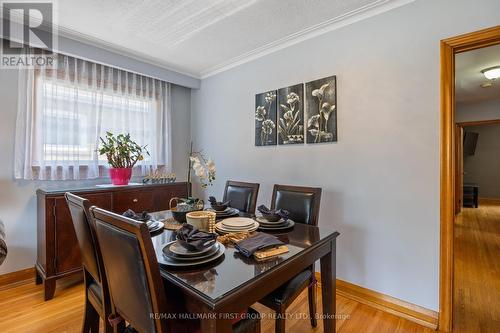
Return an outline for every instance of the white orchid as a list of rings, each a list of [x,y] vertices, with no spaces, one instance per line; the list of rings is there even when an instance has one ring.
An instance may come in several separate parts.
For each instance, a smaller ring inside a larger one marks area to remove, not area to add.
[[[215,179],[216,173],[216,169],[214,161],[211,159],[206,159],[201,152],[193,152],[189,158],[190,159],[191,167],[194,171],[194,174],[200,179],[201,185],[204,188],[212,184]]]

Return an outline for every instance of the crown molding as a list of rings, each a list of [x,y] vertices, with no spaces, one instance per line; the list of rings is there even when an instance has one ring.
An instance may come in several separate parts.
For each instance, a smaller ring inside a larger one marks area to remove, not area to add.
[[[155,57],[147,56],[149,55],[112,43],[108,42],[99,38],[78,32],[74,30],[59,26],[57,29],[58,36],[74,40],[82,43],[87,44],[115,53],[117,53],[130,58],[171,71],[197,79],[201,79],[199,74],[174,65],[168,62],[162,61]]]
[[[385,12],[410,3],[416,0],[377,0],[373,2],[357,9],[346,13],[282,38],[262,46],[226,61],[201,72],[199,78],[204,79],[209,77],[275,52],[301,42],[365,19]]]
[[[413,2],[416,0],[375,0],[372,2],[359,8],[297,32],[244,53],[200,72],[194,72],[140,52],[112,43],[106,41],[71,29],[56,25],[56,30],[59,36],[97,47],[112,52],[117,53],[130,58],[196,79],[204,79],[272,53],[307,40],[368,18],[391,10]]]

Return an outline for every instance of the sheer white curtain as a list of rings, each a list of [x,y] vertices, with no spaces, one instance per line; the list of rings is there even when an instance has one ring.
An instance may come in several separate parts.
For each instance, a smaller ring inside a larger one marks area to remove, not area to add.
[[[170,84],[163,81],[59,54],[56,69],[20,69],[19,77],[18,113],[16,127],[15,178],[48,180],[89,179],[108,175],[105,169],[107,162],[104,156],[99,156],[96,150],[99,144],[99,137],[104,137],[107,131],[117,134],[130,133],[131,139],[142,145],[147,145],[150,156],[138,163],[134,174],[144,174],[159,167],[167,168],[171,161],[170,115],[171,111]]]

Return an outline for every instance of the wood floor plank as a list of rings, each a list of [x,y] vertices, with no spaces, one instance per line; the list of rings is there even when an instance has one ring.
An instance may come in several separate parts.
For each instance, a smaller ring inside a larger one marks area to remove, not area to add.
[[[83,287],[81,281],[76,277],[59,281],[57,296],[48,302],[43,301],[43,288],[32,283],[18,286],[0,291],[0,333],[80,333],[84,299]],[[337,333],[348,333],[371,332],[375,333],[392,332],[403,333],[401,332],[429,333],[434,331],[409,321],[341,296],[337,294]],[[308,318],[308,311],[307,292],[303,292],[288,310],[292,317],[286,321],[287,332],[314,333],[322,333],[322,319],[318,320],[318,327],[313,329]],[[259,304],[252,306],[261,313],[265,315],[262,321],[262,333],[274,333],[273,311]],[[321,309],[321,293],[318,293],[318,309]]]
[[[454,260],[455,271],[454,276],[454,299],[453,322],[454,332],[460,333],[479,332],[500,332],[500,207],[500,203],[492,201],[481,201],[478,208],[464,208],[455,221]]]

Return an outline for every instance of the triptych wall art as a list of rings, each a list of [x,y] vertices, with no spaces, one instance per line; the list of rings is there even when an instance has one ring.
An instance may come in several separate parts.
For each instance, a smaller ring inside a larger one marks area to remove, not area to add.
[[[256,95],[255,118],[255,146],[261,146],[310,143],[337,142],[336,83],[336,75],[305,83],[305,91],[303,83]]]

